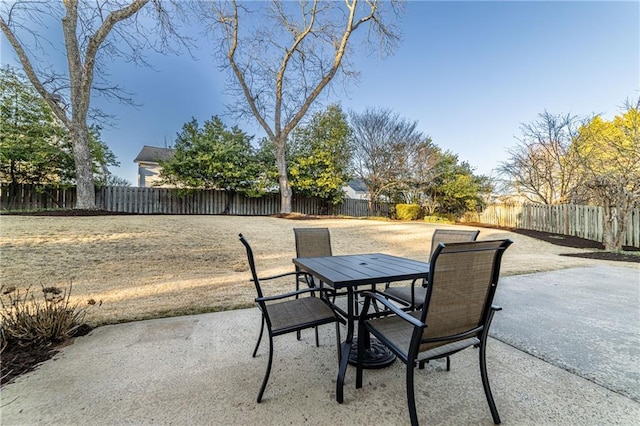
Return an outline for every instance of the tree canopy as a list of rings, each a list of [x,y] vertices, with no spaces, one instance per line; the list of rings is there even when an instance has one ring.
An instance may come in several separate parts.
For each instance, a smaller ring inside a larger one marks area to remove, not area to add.
[[[500,172],[507,177],[509,184],[516,192],[532,201],[548,204],[571,203],[589,203],[603,207],[604,241],[605,249],[611,251],[621,250],[628,216],[632,209],[640,205],[640,98],[634,103],[627,101],[623,110],[611,120],[606,120],[599,114],[588,119],[565,115],[554,115],[544,112],[537,121],[522,125],[522,137],[518,146],[510,151],[511,158],[500,166]]]
[[[521,134],[518,138],[518,144],[509,150],[510,159],[499,164],[498,171],[506,180],[508,188],[514,190],[520,195],[532,202],[546,204],[562,204],[577,200],[581,197],[578,172],[576,159],[570,149],[577,132],[580,120],[575,116],[560,114],[553,114],[543,111],[534,122],[521,124]]]
[[[486,193],[493,189],[488,177],[474,175],[468,163],[460,163],[456,154],[440,149],[429,137],[417,130],[418,122],[405,119],[388,109],[380,108],[368,108],[361,113],[351,112],[352,137],[354,150],[353,165],[355,176],[362,180],[368,188],[370,201],[387,200],[393,202],[420,204],[429,214],[437,213],[450,214],[458,216],[483,204]]]
[[[436,167],[437,172],[433,174],[434,178],[429,187],[430,199],[436,203],[435,209],[438,213],[449,214],[459,217],[466,212],[475,210],[479,207],[484,206],[486,196],[492,192],[493,186],[489,178],[482,175],[475,175],[471,166],[466,162],[460,162],[457,156],[448,151],[441,154],[440,161]]]
[[[351,112],[350,119],[354,151],[353,166],[355,176],[363,181],[368,188],[370,201],[377,201],[382,195],[389,199],[393,198],[391,194],[411,185],[419,154],[425,152],[432,140],[417,130],[417,122],[404,119],[389,109],[379,108],[368,108],[361,113]]]
[[[626,219],[632,208],[640,206],[640,98],[634,103],[627,102],[622,113],[608,121],[596,116],[581,126],[572,146],[572,152],[579,158],[579,169],[587,192],[596,204],[604,208],[604,224],[605,232],[604,241],[605,249],[615,251],[621,249],[623,236],[626,231]]]
[[[55,116],[49,106],[22,75],[10,67],[2,67],[0,71],[0,177],[3,182],[38,184],[75,184],[76,178],[73,151],[66,129]],[[118,165],[115,155],[100,139],[100,128],[90,127],[89,144],[92,161],[92,171],[97,181],[105,181],[110,175],[107,167]]]
[[[348,62],[356,34],[363,34],[363,40],[375,39],[383,52],[390,53],[398,39],[392,26],[392,19],[398,10],[396,1],[372,1],[349,0],[342,2],[307,1],[287,2],[282,1],[246,3],[233,0],[226,2],[199,3],[201,15],[218,39],[219,54],[234,83],[228,87],[235,100],[230,106],[230,111],[239,117],[254,117],[263,129],[275,149],[275,160],[281,197],[281,213],[290,213],[292,192],[287,161],[287,145],[290,133],[298,126],[319,97],[336,77],[347,79],[357,76]]]
[[[324,110],[315,114],[308,124],[300,126],[292,133],[289,145],[289,172],[292,189],[296,192],[311,196],[316,196],[330,201],[335,204],[342,202],[344,198],[344,187],[348,183],[350,175],[349,171],[351,155],[350,134],[351,133],[347,118],[339,106],[333,104]]]
[[[220,189],[252,195],[258,195],[258,179],[261,174],[251,141],[253,137],[248,135],[237,127],[227,128],[219,117],[215,116],[200,126],[195,118],[183,125],[182,131],[178,134],[175,144],[175,153],[172,158],[162,164],[161,178],[164,182],[183,187],[213,189]]]

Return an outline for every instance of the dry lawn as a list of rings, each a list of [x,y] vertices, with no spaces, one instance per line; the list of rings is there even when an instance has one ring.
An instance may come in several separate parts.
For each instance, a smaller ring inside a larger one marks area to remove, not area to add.
[[[93,325],[180,314],[222,310],[252,306],[255,293],[249,274],[244,248],[236,237],[241,231],[253,246],[260,275],[270,275],[293,270],[291,260],[295,255],[293,227],[328,227],[331,231],[334,254],[381,252],[427,261],[431,234],[435,228],[447,226],[423,223],[348,219],[295,220],[269,217],[202,216],[118,216],[72,217],[2,216],[0,220],[1,278],[1,285],[25,288],[31,285],[39,291],[41,285],[67,288],[73,283],[72,299],[83,305],[92,298],[103,303],[89,309],[87,321]],[[482,229],[479,239],[510,238],[515,242],[503,258],[502,275],[513,275],[610,262],[559,256],[560,253],[576,253],[582,250],[557,246],[514,233],[493,229]],[[278,283],[267,288],[265,292],[280,292],[293,289],[291,281]],[[638,264],[616,262],[616,266],[640,268]]]

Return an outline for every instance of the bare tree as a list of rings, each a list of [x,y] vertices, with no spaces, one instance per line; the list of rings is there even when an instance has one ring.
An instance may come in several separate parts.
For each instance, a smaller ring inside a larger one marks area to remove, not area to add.
[[[582,126],[572,148],[579,160],[580,170],[584,177],[584,184],[596,205],[603,206],[604,244],[606,251],[621,251],[626,228],[628,216],[633,208],[640,207],[640,97],[634,102],[626,101],[622,113],[609,122],[596,115]]]
[[[276,166],[278,170],[282,213],[291,213],[291,189],[287,175],[288,169],[285,156],[287,137],[300,122],[317,99],[337,75],[347,79],[357,76],[348,63],[350,47],[353,43],[354,33],[366,31],[365,37],[368,42],[376,35],[382,53],[390,53],[398,38],[389,24],[385,23],[384,7],[397,14],[397,1],[386,2],[375,0],[347,0],[343,2],[328,2],[319,0],[291,2],[274,0],[269,3],[239,4],[236,0],[228,2],[213,2],[199,5],[205,9],[201,14],[214,21],[213,29],[219,40],[219,53],[233,81],[230,90],[237,100],[229,109],[235,117],[254,117],[276,147]],[[258,9],[249,10],[250,5]]]
[[[354,148],[354,169],[357,177],[363,180],[369,191],[369,202],[377,201],[382,194],[393,190],[406,191],[415,181],[418,176],[427,177],[431,171],[425,169],[429,164],[433,165],[437,164],[429,158],[433,153],[430,139],[417,130],[417,122],[412,122],[401,118],[388,109],[374,109],[370,108],[361,113],[351,113],[351,123]]]
[[[89,129],[87,121],[90,114],[90,104],[92,92],[123,101],[130,101],[129,95],[116,85],[110,85],[106,78],[106,61],[119,56],[138,63],[144,63],[143,52],[151,47],[159,51],[167,49],[172,36],[184,43],[177,34],[169,16],[168,5],[160,0],[111,0],[93,2],[74,0],[54,1],[44,0],[3,2],[0,11],[0,28],[14,50],[30,82],[49,105],[56,116],[68,130],[72,141],[76,171],[77,197],[76,209],[95,209],[95,201],[91,155],[89,149]],[[56,47],[44,34],[57,20],[61,26],[67,65],[65,70],[56,70],[50,57],[56,53]]]
[[[522,134],[517,145],[509,150],[510,159],[500,164],[498,171],[501,175],[507,178],[507,186],[512,188],[520,195],[533,202],[547,204],[561,204],[576,200],[579,186],[577,168],[577,162],[570,151],[570,147],[577,130],[579,123],[577,117],[569,115],[553,115],[545,111],[536,121],[520,125]]]

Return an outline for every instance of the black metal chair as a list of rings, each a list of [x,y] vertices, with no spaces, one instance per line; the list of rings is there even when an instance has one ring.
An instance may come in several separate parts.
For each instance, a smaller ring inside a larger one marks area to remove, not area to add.
[[[484,392],[495,424],[499,424],[500,420],[489,385],[486,366],[486,341],[494,313],[502,308],[492,305],[498,281],[501,261],[504,252],[513,242],[509,240],[497,240],[446,244],[440,243],[431,259],[427,289],[422,310],[406,312],[379,293],[365,292],[364,309],[359,321],[356,388],[362,387],[364,351],[372,334],[406,364],[406,389],[411,425],[418,425],[414,391],[414,369],[420,362],[447,357],[466,348],[475,346],[479,348],[479,363]],[[368,313],[372,299],[387,307],[383,317]]]
[[[255,357],[259,348],[266,324],[269,340],[269,358],[266,372],[256,402],[261,402],[270,374],[273,358],[273,337],[335,322],[336,328],[336,336],[338,351],[338,361],[340,357],[340,339],[339,318],[334,311],[327,298],[314,297],[310,293],[332,293],[332,289],[324,288],[306,288],[283,294],[264,296],[260,282],[290,276],[296,280],[303,272],[292,272],[269,277],[259,278],[257,274],[252,248],[243,235],[239,233],[239,239],[246,249],[248,261],[251,271],[252,277],[257,293],[256,303],[261,311],[262,315],[260,334],[252,356]]]
[[[419,285],[415,280],[408,286],[394,286],[387,284],[382,292],[384,296],[401,304],[411,309],[419,309],[424,301],[426,294],[426,282],[421,280]],[[451,243],[475,241],[480,233],[479,230],[441,229],[436,229],[432,236],[431,243],[430,258],[440,243]]]

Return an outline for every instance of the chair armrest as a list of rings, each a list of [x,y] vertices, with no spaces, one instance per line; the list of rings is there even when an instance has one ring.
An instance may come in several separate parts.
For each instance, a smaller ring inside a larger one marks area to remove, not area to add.
[[[392,303],[386,298],[377,293],[369,291],[366,291],[361,294],[364,296],[375,300],[383,305],[399,317],[414,326],[422,328],[426,327],[426,325],[414,317],[408,314],[404,311]],[[368,312],[363,312],[361,316],[364,318]]]
[[[312,288],[306,288],[299,290],[287,293],[270,296],[259,297],[254,300],[257,302],[265,302],[279,300],[294,297],[301,294],[313,292],[326,293],[333,294],[335,290],[327,288],[321,288],[316,287]]]
[[[386,289],[390,287],[395,282],[386,282],[384,288]],[[411,283],[412,288],[413,287],[415,286],[418,279],[413,279]],[[426,280],[423,281],[425,281],[422,285],[425,287],[426,287]]]
[[[259,277],[259,280],[270,280],[283,277],[295,275],[307,275],[306,273],[302,272],[295,271],[293,272],[284,273],[272,276],[264,277]],[[250,280],[253,281],[253,280],[254,279]]]

